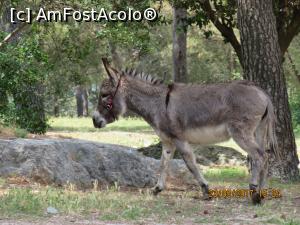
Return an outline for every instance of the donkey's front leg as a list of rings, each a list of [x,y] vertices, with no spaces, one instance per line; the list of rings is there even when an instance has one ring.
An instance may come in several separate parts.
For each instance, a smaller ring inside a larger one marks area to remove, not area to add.
[[[166,180],[168,165],[169,165],[169,161],[173,158],[175,151],[175,145],[170,142],[162,142],[162,149],[161,162],[159,172],[159,176],[158,181],[154,188],[153,189],[153,194],[157,195],[160,192],[164,189]]]
[[[203,176],[199,171],[197,166],[195,156],[192,149],[188,143],[180,140],[176,140],[175,143],[175,145],[182,155],[183,158],[188,168],[195,178],[200,186],[201,186],[203,195],[203,199],[207,200],[210,199],[209,192],[208,182],[206,180]]]

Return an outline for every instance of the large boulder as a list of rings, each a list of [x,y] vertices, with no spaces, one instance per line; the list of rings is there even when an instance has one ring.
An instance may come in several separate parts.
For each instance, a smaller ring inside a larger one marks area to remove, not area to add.
[[[73,140],[60,140],[46,139],[42,140],[22,139],[16,139],[14,140],[0,140],[0,176],[23,176],[44,184],[52,184],[63,185],[69,183],[73,183],[79,187],[86,188],[92,187],[94,181],[97,180],[100,185],[105,184],[112,184],[116,182],[120,185],[124,186],[141,187],[153,186],[156,182],[157,173],[159,166],[159,160],[143,156],[134,149],[120,146],[72,139]],[[183,183],[194,183],[182,160],[172,160],[169,172],[170,177]]]
[[[236,150],[232,148],[216,145],[206,146],[196,145],[192,145],[196,158],[197,163],[205,166],[228,165],[233,166],[246,165],[246,156],[245,156]],[[159,143],[138,149],[137,150],[146,156],[151,157],[158,159],[161,157],[162,149],[162,145],[160,141]],[[181,156],[177,150],[173,158],[181,159]]]

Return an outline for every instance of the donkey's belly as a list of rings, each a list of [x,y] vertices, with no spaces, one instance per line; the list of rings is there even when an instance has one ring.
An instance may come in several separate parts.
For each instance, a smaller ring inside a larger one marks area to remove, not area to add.
[[[198,144],[211,144],[228,140],[230,137],[225,124],[220,124],[222,125],[213,126],[209,126],[191,129],[186,130],[183,134],[183,138],[187,141],[191,143]]]

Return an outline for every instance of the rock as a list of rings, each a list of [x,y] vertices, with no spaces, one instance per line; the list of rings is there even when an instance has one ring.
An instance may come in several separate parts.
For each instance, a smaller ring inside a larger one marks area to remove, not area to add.
[[[236,150],[232,148],[217,145],[205,146],[194,145],[194,150],[196,157],[197,163],[207,166],[224,165],[236,166],[241,165],[246,165],[246,156],[245,156]]]
[[[46,211],[47,211],[48,214],[58,214],[58,210],[56,208],[52,207],[48,207]]]
[[[21,176],[26,177],[43,184],[50,184],[63,185],[69,183],[75,184],[77,187],[86,188],[91,188],[96,179],[100,185],[114,184],[116,182],[121,186],[144,187],[151,187],[156,183],[159,164],[159,160],[143,156],[134,149],[120,146],[79,140],[74,139],[70,140],[62,140],[46,139],[42,140],[24,139],[16,139],[14,140],[0,140],[0,176]],[[179,180],[183,184],[193,184],[194,181],[182,160],[172,160],[169,172],[171,179]]]
[[[198,163],[204,166],[225,165],[246,165],[246,157],[236,150],[232,148],[215,145],[208,146],[192,145],[194,152],[196,156],[197,163]],[[145,156],[152,157],[156,159],[159,159],[161,155],[162,147],[161,143],[157,143],[159,144],[151,145],[151,146],[138,149],[138,151],[145,155]],[[177,150],[173,158],[181,159],[181,157],[178,151]]]

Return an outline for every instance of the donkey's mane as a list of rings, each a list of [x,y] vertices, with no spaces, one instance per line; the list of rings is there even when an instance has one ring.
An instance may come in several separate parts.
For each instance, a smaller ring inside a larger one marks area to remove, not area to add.
[[[153,76],[149,74],[146,74],[142,72],[138,72],[134,69],[125,69],[125,71],[123,71],[123,73],[125,76],[129,76],[135,79],[138,79],[154,85],[162,84],[164,82],[163,80]]]

